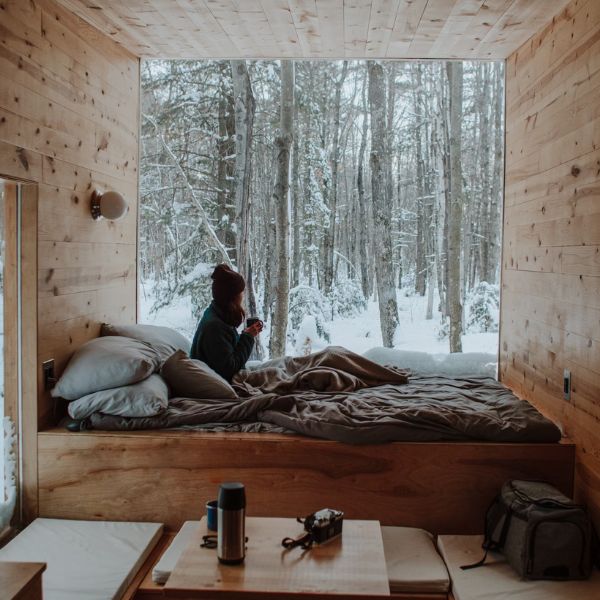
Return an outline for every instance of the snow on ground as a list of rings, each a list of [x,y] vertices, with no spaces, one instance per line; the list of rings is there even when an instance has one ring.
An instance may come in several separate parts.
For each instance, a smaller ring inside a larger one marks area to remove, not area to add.
[[[399,349],[437,354],[449,353],[449,343],[447,338],[439,339],[440,321],[440,312],[434,311],[432,320],[425,320],[427,297],[407,295],[400,289],[398,297],[400,327],[397,333],[394,347]],[[363,314],[358,317],[334,320],[330,325],[331,337],[331,344],[340,345],[361,354],[372,348],[383,346],[379,322],[379,311],[377,302],[371,301]],[[498,355],[498,333],[466,333],[462,339],[464,352],[479,352]]]
[[[365,312],[356,317],[346,318],[336,318],[328,324],[331,339],[328,343],[323,340],[313,339],[310,349],[305,342],[306,338],[315,335],[316,327],[313,318],[306,316],[299,328],[296,344],[288,344],[288,353],[297,355],[322,349],[325,345],[339,345],[361,354],[373,348],[383,346],[379,322],[378,304],[374,301],[370,301]],[[449,343],[447,338],[439,339],[440,313],[434,310],[432,320],[425,320],[427,298],[408,294],[406,290],[399,290],[398,295],[400,327],[396,337],[395,348],[401,350],[423,352],[435,355],[449,353]],[[154,313],[151,310],[154,299],[149,289],[142,286],[140,297],[140,322],[166,326],[176,329],[191,340],[198,321],[192,316],[189,298],[182,298]],[[468,333],[463,336],[463,353],[485,353],[498,357],[498,333]],[[268,328],[261,334],[265,345],[268,340]]]

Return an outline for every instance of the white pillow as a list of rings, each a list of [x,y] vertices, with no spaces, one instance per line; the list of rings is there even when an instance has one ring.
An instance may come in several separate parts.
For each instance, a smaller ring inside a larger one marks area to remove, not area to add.
[[[101,336],[123,336],[135,339],[151,345],[158,353],[163,362],[169,358],[172,354],[178,350],[182,350],[189,355],[191,348],[191,342],[181,334],[175,330],[167,327],[143,324],[125,325],[116,325],[104,323],[101,329]]]
[[[75,400],[92,393],[102,390],[133,384],[146,378],[159,369],[160,363],[160,358],[157,353],[150,345],[135,339],[117,336],[108,336],[93,339],[84,344],[75,352],[56,385],[51,392],[52,397],[61,397],[67,400]]]
[[[73,419],[83,419],[96,412],[112,415],[127,417],[145,417],[157,415],[165,410],[168,405],[168,389],[166,384],[159,375],[154,374],[141,382],[127,386],[95,392],[69,403],[68,412]]]

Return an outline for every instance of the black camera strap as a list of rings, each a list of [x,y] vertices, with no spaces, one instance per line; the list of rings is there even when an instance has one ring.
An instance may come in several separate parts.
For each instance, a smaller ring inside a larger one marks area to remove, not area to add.
[[[312,547],[313,541],[311,533],[308,532],[296,539],[288,537],[284,538],[281,543],[284,548],[289,549],[294,548],[299,546],[306,550]]]

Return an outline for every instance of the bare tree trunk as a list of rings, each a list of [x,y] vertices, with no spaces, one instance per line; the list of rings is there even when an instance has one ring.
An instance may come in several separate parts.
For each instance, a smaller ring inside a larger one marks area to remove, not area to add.
[[[416,255],[415,292],[421,296],[425,296],[427,271],[426,258],[426,247],[425,228],[429,225],[426,221],[425,208],[425,162],[422,144],[424,121],[422,102],[423,91],[422,82],[422,64],[418,63],[415,67],[416,79],[416,86],[413,82],[413,100],[416,123],[414,130],[416,153],[416,188],[417,222]]]
[[[371,117],[371,147],[370,162],[375,246],[376,250],[375,261],[379,309],[383,343],[384,347],[393,347],[395,334],[399,323],[393,264],[393,252],[391,234],[391,203],[386,193],[387,189],[385,182],[384,157],[385,151],[386,105],[385,86],[383,69],[380,63],[368,60],[369,84],[369,98]]]
[[[500,209],[502,202],[502,194],[503,180],[502,176],[503,166],[503,130],[502,125],[504,106],[503,82],[501,69],[496,68],[494,91],[495,102],[494,109],[494,147],[493,180],[491,193],[489,214],[490,226],[489,250],[487,258],[487,264],[482,266],[485,270],[487,281],[491,283],[496,283],[499,264],[500,238],[501,225],[500,220]]]
[[[239,225],[237,245],[238,249],[237,256],[238,271],[247,279],[248,274],[248,261],[249,219],[251,202],[250,195],[251,169],[251,149],[255,108],[255,101],[245,60],[231,60],[235,108],[236,151],[235,170],[237,222]]]
[[[431,320],[433,316],[433,305],[435,282],[435,261],[432,261],[429,265],[428,269],[427,292],[426,320]]]
[[[368,260],[369,234],[368,221],[368,213],[365,196],[364,177],[364,159],[368,130],[368,121],[366,96],[367,80],[366,76],[363,85],[363,106],[361,139],[358,158],[357,179],[357,188],[359,212],[359,247],[361,271],[361,285],[364,297],[367,299],[371,296],[371,283],[369,275],[370,267]]]
[[[221,62],[219,66],[219,84],[218,117],[219,135],[216,146],[218,159],[217,166],[217,223],[215,228],[220,239],[224,246],[232,253],[235,261],[236,240],[234,230],[235,211],[232,210],[233,191],[232,184],[234,173],[234,163],[231,157],[235,154],[235,133],[234,102],[230,87],[230,73],[227,62]]]
[[[447,62],[447,69],[450,93],[450,179],[450,191],[451,195],[450,212],[448,222],[448,294],[450,325],[450,352],[462,352],[462,314],[461,291],[461,235],[463,192],[462,187],[461,150],[462,116],[463,67],[461,62],[457,61]]]
[[[289,290],[289,190],[290,149],[292,143],[293,129],[294,95],[294,61],[281,61],[281,100],[280,133],[275,142],[277,154],[277,176],[273,196],[276,212],[276,234],[277,272],[275,304],[271,329],[270,354],[272,358],[285,355],[288,318]]]
[[[446,303],[445,296],[443,266],[445,262],[444,246],[445,242],[443,224],[445,220],[445,212],[448,181],[446,175],[445,158],[445,149],[443,128],[445,127],[445,120],[441,114],[442,107],[440,107],[435,120],[434,127],[435,136],[434,151],[434,163],[436,167],[437,177],[435,200],[435,238],[434,242],[436,250],[435,253],[435,266],[440,305],[440,311],[444,320],[446,317]]]
[[[331,163],[332,177],[332,182],[330,204],[330,220],[329,225],[324,242],[325,257],[324,274],[324,290],[326,294],[330,293],[334,278],[334,253],[336,242],[336,225],[338,182],[339,150],[340,113],[341,95],[342,87],[346,77],[347,72],[348,62],[344,61],[340,78],[336,81],[335,86],[334,118],[333,127],[332,159]]]
[[[300,173],[299,169],[300,159],[299,153],[298,114],[297,103],[294,103],[294,121],[296,124],[296,132],[294,136],[292,151],[291,201],[292,209],[292,281],[292,287],[298,286],[300,280],[302,227],[303,203],[300,194]]]

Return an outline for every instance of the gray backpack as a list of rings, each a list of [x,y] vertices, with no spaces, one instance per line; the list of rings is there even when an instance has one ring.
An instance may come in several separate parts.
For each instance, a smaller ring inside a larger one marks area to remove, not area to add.
[[[485,556],[477,564],[460,567],[466,569],[484,565],[488,550],[502,552],[513,569],[522,577],[528,579],[572,580],[589,578],[592,568],[592,549],[594,534],[590,519],[585,509],[571,500],[546,482],[511,480],[503,485],[501,491],[486,513],[484,544]]]

